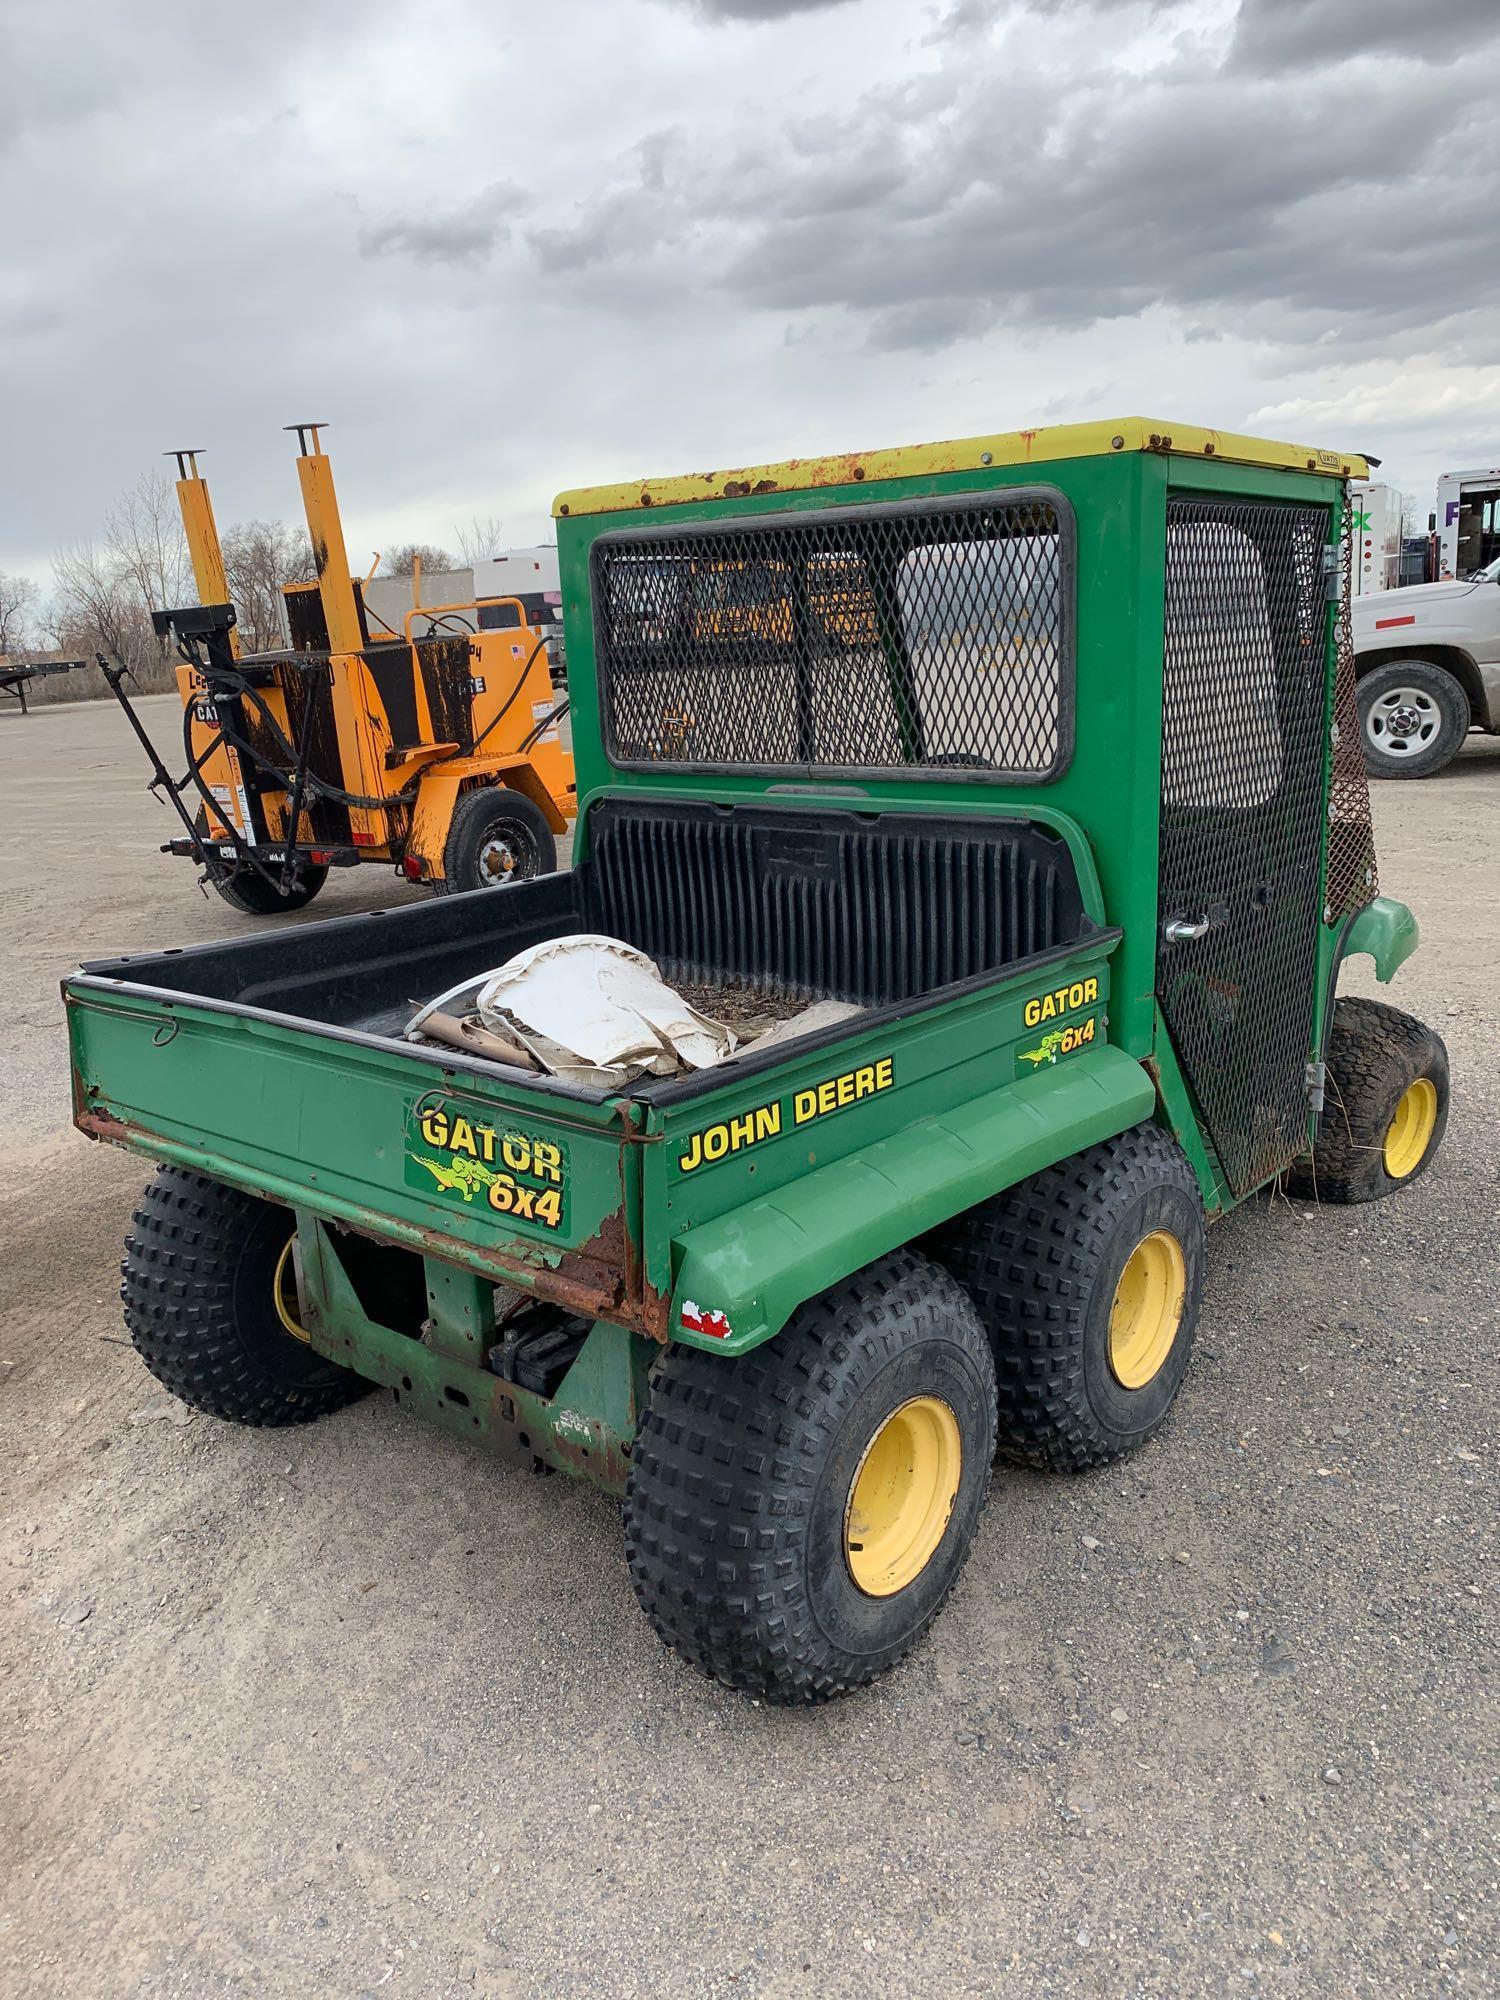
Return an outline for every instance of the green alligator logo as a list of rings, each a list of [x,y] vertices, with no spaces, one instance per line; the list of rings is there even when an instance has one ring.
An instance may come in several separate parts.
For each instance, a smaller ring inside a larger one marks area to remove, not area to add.
[[[1064,1029],[1050,1031],[1034,1049],[1019,1052],[1019,1059],[1038,1067],[1045,1063],[1051,1064],[1057,1061],[1066,1038]]]
[[[411,1155],[414,1163],[430,1172],[440,1188],[460,1194],[466,1203],[470,1202],[476,1193],[495,1184],[499,1178],[493,1171],[478,1160],[456,1156],[444,1164],[421,1156]]]

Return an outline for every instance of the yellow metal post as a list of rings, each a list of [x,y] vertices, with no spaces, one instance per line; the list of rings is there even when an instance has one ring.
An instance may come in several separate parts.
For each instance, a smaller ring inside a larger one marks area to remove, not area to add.
[[[177,461],[178,473],[176,492],[200,604],[207,606],[231,603],[229,586],[207,484],[197,469],[198,448],[184,448],[163,453]],[[236,658],[240,651],[237,632],[231,631],[229,641]]]
[[[298,471],[329,641],[331,695],[343,782],[347,790],[370,797],[391,790],[383,760],[371,735],[370,702],[366,697],[366,673],[361,656],[364,642],[330,464],[320,445],[321,422],[286,425],[299,439]],[[356,846],[385,850],[390,835],[384,811],[350,807],[351,833]]]
[[[323,424],[286,425],[299,439],[298,472],[328,633],[331,654],[359,653],[364,643],[329,460],[321,448],[319,433]],[[308,432],[313,443],[310,452],[305,444]]]

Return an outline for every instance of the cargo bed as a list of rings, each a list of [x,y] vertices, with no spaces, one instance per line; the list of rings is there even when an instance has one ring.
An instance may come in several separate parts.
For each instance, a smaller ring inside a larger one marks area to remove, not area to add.
[[[79,1127],[382,1238],[500,1277],[578,1310],[661,1333],[674,1239],[730,1209],[748,1186],[760,1194],[858,1148],[893,1115],[889,1091],[908,1093],[911,1118],[962,1105],[1030,1073],[1011,1045],[1027,1039],[1027,997],[1068,985],[1102,1052],[1110,933],[1091,921],[1067,844],[1031,819],[823,811],[602,798],[589,813],[588,858],[575,870],[507,888],[196,948],[92,962],[66,983]],[[835,1027],[677,1079],[644,1079],[611,1096],[400,1039],[415,1005],[543,940],[582,931],[619,936],[653,956],[670,982],[732,980],[787,1000],[842,999],[863,1010]]]

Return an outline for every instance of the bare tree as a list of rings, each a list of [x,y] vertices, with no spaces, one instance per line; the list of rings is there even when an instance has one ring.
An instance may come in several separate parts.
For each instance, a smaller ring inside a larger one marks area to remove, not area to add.
[[[30,643],[33,629],[33,611],[37,597],[36,586],[29,578],[0,573],[0,656],[21,651]]]
[[[109,549],[86,542],[71,545],[53,558],[55,593],[50,613],[51,635],[55,648],[89,658],[100,652],[128,667],[144,691],[161,691],[173,685],[173,669],[152,629],[149,607]]]
[[[276,521],[253,520],[230,527],[221,542],[227,579],[242,645],[249,651],[271,650],[285,643],[282,587],[288,583],[313,581],[317,573],[307,531]]]
[[[471,568],[499,554],[502,547],[504,522],[501,517],[491,515],[485,517],[473,516],[466,526],[455,525],[454,534],[462,565]]]
[[[443,572],[452,570],[457,566],[451,554],[437,546],[416,543],[398,545],[385,553],[383,561],[384,574],[395,576],[412,576],[418,557],[424,572]]]
[[[105,545],[115,574],[131,589],[137,601],[148,610],[174,608],[192,600],[191,566],[176,499],[170,484],[159,472],[144,475],[132,489],[118,497],[105,519]]]

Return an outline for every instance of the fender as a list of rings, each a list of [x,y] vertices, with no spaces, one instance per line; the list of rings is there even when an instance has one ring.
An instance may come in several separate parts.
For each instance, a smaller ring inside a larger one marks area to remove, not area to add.
[[[1362,954],[1370,955],[1374,960],[1377,979],[1382,983],[1389,983],[1399,968],[1416,950],[1420,941],[1419,926],[1413,913],[1404,903],[1378,895],[1353,917],[1341,937],[1335,959],[1334,972],[1346,957]]]
[[[774,1336],[803,1301],[951,1217],[1057,1161],[1143,1121],[1155,1112],[1156,1091],[1143,1065],[1115,1047],[1101,1046],[987,1094],[938,1118],[927,1118],[675,1239],[672,1248],[674,1280],[668,1324],[669,1338],[731,1356],[749,1351]]]

